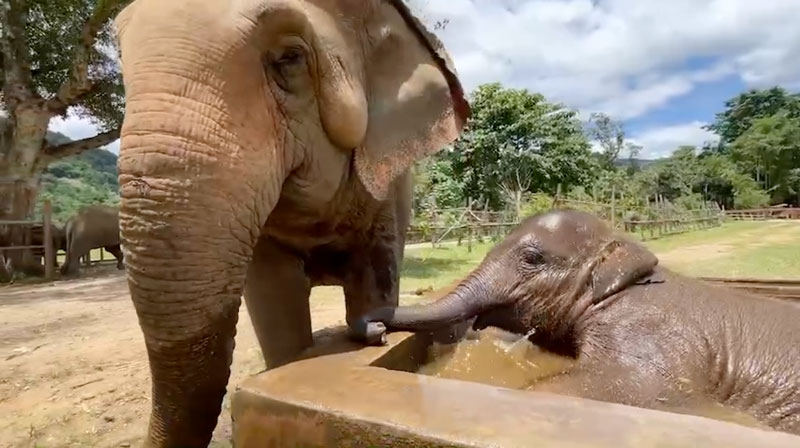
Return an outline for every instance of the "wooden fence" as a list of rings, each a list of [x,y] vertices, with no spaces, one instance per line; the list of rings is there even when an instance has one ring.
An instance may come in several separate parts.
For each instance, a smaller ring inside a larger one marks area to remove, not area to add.
[[[469,251],[471,251],[474,240],[481,241],[486,238],[498,239],[503,237],[508,230],[519,223],[516,213],[488,211],[484,206],[483,210],[474,208],[472,201],[469,206],[464,208],[442,209],[429,209],[421,223],[411,226],[405,240],[409,243],[430,242],[434,247],[446,240],[457,240],[459,245],[466,239]]]
[[[717,278],[703,277],[701,279],[710,283],[723,286],[742,290],[750,293],[782,299],[791,300],[800,300],[800,280],[778,280],[750,279],[742,278],[738,279],[734,278]]]
[[[649,198],[643,198],[640,205],[634,208],[626,208],[619,205],[616,191],[612,187],[610,202],[606,203],[569,199],[561,195],[561,188],[559,184],[553,203],[553,208],[571,208],[587,211],[601,217],[610,223],[611,227],[633,233],[639,233],[642,239],[654,239],[673,234],[713,227],[721,225],[723,217],[722,211],[716,202],[705,202],[701,208],[695,209],[686,209],[677,207],[657,194],[651,202]]]
[[[612,191],[612,199],[610,203],[577,200],[564,197],[557,193],[550,208],[573,209],[582,210],[596,215],[610,223],[613,228],[639,234],[642,239],[654,239],[673,234],[719,226],[724,218],[723,212],[715,202],[705,203],[702,208],[692,210],[682,209],[674,206],[662,198],[656,197],[655,202],[636,208],[626,208],[618,206]],[[525,217],[512,210],[497,212],[487,210],[486,206],[478,210],[471,201],[469,207],[450,209],[431,209],[426,211],[424,217],[411,227],[407,236],[407,243],[430,242],[434,247],[446,240],[457,240],[459,245],[466,239],[470,251],[474,240],[480,241],[488,237],[496,240],[502,238],[510,228],[515,226]]]
[[[13,271],[20,267],[11,265],[7,260],[14,259],[21,260],[23,265],[29,265],[34,264],[36,258],[44,254],[44,272],[46,280],[54,278],[56,250],[53,241],[52,223],[51,219],[52,211],[50,200],[43,203],[43,221],[25,220],[0,220],[0,254],[0,274],[4,277],[13,278]],[[40,244],[32,244],[36,226],[41,226]],[[22,235],[22,244],[11,245],[16,238],[1,237],[2,235]],[[11,227],[24,227],[23,232],[12,232]],[[12,251],[22,251],[19,256],[8,257]]]
[[[771,207],[771,208],[740,210],[726,210],[724,213],[726,218],[741,221],[754,221],[774,219],[783,219],[800,220],[800,208],[778,207]]]

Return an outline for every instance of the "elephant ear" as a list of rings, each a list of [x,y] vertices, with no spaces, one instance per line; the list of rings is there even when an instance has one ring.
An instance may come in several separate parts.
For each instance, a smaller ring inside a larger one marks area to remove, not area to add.
[[[363,143],[355,152],[355,166],[360,179],[370,193],[380,201],[386,197],[390,184],[416,161],[443,148],[457,139],[470,115],[470,109],[454,67],[441,42],[414,17],[402,0],[383,1],[368,22],[369,46],[366,63],[366,85],[369,115],[367,130]]]
[[[627,239],[618,239],[612,241],[606,248],[601,255],[592,273],[593,303],[597,304],[614,294],[626,288],[652,272],[658,263],[657,257],[643,246]]]

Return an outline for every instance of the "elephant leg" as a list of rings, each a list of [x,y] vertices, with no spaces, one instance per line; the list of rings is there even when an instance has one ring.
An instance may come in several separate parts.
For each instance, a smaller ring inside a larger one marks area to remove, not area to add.
[[[85,249],[79,244],[74,244],[67,252],[65,261],[61,268],[62,275],[72,276],[78,274],[79,270],[81,257],[88,255],[89,249]]]
[[[114,245],[112,246],[108,246],[104,247],[105,250],[113,255],[117,260],[117,269],[121,270],[124,269],[123,260],[123,254],[121,250],[120,245]]]
[[[305,272],[303,260],[281,248],[270,237],[262,237],[257,244],[247,274],[244,294],[247,308],[257,336],[267,368],[271,369],[290,362],[305,349],[313,344],[309,298],[311,283]]]

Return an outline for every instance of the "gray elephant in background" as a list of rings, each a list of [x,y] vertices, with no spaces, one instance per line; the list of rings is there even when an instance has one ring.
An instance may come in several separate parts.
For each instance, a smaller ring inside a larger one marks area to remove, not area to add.
[[[78,274],[80,258],[88,255],[91,249],[98,248],[103,248],[114,256],[117,260],[117,269],[123,269],[123,256],[120,245],[119,218],[119,208],[112,206],[94,205],[80,209],[66,224],[64,230],[66,245],[66,259],[61,268],[61,274],[70,276]]]

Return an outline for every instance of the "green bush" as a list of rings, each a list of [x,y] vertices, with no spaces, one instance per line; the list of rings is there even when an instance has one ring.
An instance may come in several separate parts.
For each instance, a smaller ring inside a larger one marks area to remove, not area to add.
[[[752,209],[764,207],[768,205],[770,200],[769,194],[762,190],[758,189],[749,189],[736,192],[734,200],[735,207],[738,209]]]
[[[686,210],[693,210],[702,209],[704,206],[704,202],[700,194],[696,193],[689,194],[683,195],[675,199],[674,205],[679,209]]]
[[[550,210],[553,202],[553,197],[543,192],[538,192],[530,195],[521,207],[522,217],[525,217]]]

